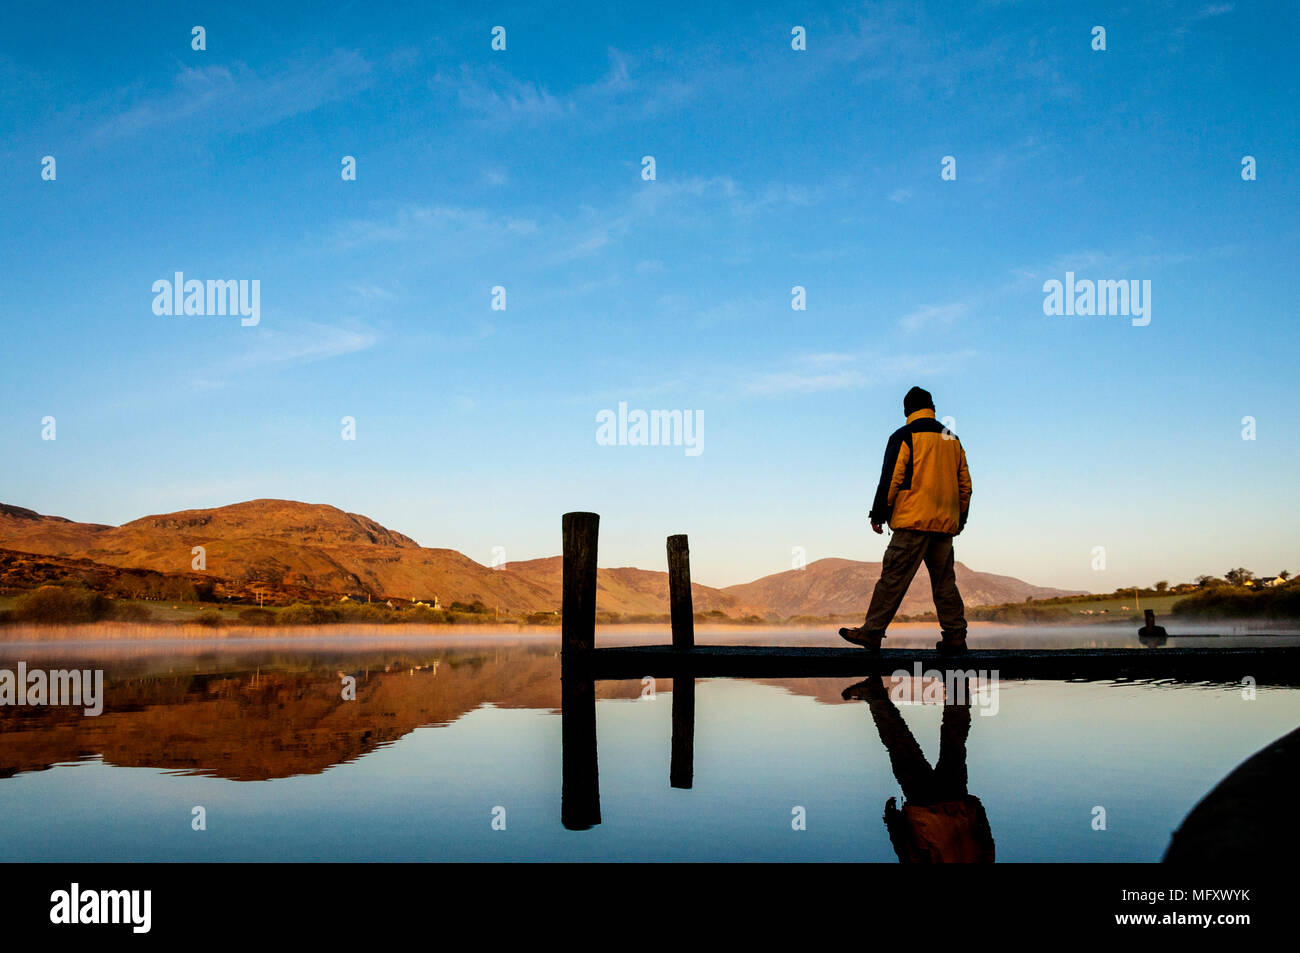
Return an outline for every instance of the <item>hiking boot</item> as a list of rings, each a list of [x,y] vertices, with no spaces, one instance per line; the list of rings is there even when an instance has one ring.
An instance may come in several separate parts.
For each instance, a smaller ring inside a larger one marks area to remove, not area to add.
[[[958,656],[967,654],[967,646],[964,639],[959,641],[940,640],[936,644],[936,648],[940,655],[945,656]]]
[[[864,648],[868,653],[875,654],[880,653],[881,643],[885,636],[883,632],[872,632],[862,627],[851,628],[845,627],[839,629],[839,635],[847,641]]]

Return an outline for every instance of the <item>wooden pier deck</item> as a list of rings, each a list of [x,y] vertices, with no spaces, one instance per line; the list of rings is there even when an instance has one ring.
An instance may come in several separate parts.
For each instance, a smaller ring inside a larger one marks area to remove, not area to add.
[[[933,650],[888,649],[875,656],[855,647],[704,645],[686,649],[663,646],[604,647],[565,657],[570,669],[597,680],[684,675],[695,677],[861,677],[905,671],[969,671],[994,672],[1003,679],[1160,680],[1239,682],[1249,677],[1258,685],[1300,685],[1300,647],[1205,648],[1007,649],[972,650],[960,657],[943,657]]]

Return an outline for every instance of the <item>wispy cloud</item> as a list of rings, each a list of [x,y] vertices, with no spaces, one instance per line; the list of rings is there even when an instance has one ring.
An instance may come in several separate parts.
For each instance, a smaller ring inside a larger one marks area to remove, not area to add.
[[[864,389],[870,386],[893,383],[905,378],[946,374],[972,357],[973,351],[919,354],[857,353],[823,353],[796,357],[783,366],[755,374],[741,387],[742,392],[755,396],[769,397]]]
[[[253,370],[318,362],[361,352],[372,348],[377,340],[376,334],[366,328],[351,328],[306,321],[289,327],[268,327],[265,323],[252,332],[240,337],[247,341],[242,352],[219,363],[207,373],[198,374],[198,382],[206,386],[221,386],[228,378]]]
[[[1098,249],[1082,249],[1074,252],[1058,254],[1049,260],[1012,269],[1013,284],[1032,284],[1048,278],[1060,278],[1068,269],[1083,277],[1107,277],[1126,276],[1161,267],[1184,264],[1210,257],[1226,257],[1231,255],[1232,249],[1226,246],[1201,252],[1175,250],[1160,252],[1142,252],[1134,250],[1111,251]]]
[[[915,3],[879,2],[861,7],[861,13],[847,15],[821,41],[825,51],[821,69],[832,73],[852,64],[854,81],[889,85],[905,98],[926,98],[954,96],[990,77],[1026,79],[1025,94],[1036,100],[1077,99],[1081,91],[1051,43],[1044,43],[1029,30],[1026,35],[994,34],[983,43],[962,30],[959,19],[944,17],[926,20]]]
[[[869,383],[869,378],[862,370],[848,367],[828,368],[803,367],[765,373],[748,384],[747,393],[763,396],[773,396],[859,389]]]
[[[127,137],[176,123],[203,120],[197,127],[208,133],[266,127],[352,94],[370,81],[371,65],[359,52],[341,50],[323,58],[290,62],[276,68],[255,69],[242,63],[182,68],[174,77],[170,88],[161,92],[129,90],[118,91],[116,104],[100,106],[99,111],[105,114],[94,123],[88,139],[95,143]]]
[[[539,124],[557,120],[578,120],[598,124],[617,118],[657,116],[695,98],[696,88],[681,79],[680,64],[647,55],[636,57],[612,48],[607,51],[608,69],[599,79],[556,92],[539,82],[521,79],[495,64],[485,69],[463,66],[457,71],[438,71],[428,80],[431,91],[450,97],[472,119],[495,125]]]
[[[673,222],[683,226],[701,225],[715,221],[720,214],[739,219],[747,219],[782,210],[812,206],[824,200],[822,188],[779,182],[768,182],[755,187],[744,186],[728,175],[706,176],[686,174],[679,177],[667,177],[639,184],[627,195],[603,209],[585,208],[575,220],[577,236],[555,254],[555,261],[565,261],[585,257],[603,249],[650,221],[662,224]]]
[[[1183,42],[1191,32],[1193,28],[1203,21],[1224,16],[1235,11],[1234,3],[1211,3],[1202,6],[1176,20],[1170,30],[1170,35],[1174,38],[1170,44],[1170,49],[1176,52],[1181,51]]]
[[[346,289],[356,297],[364,301],[374,301],[391,299],[396,297],[396,293],[390,290],[374,284],[364,283],[350,284]]]
[[[348,250],[368,245],[428,239],[438,235],[463,241],[472,236],[487,237],[526,236],[537,232],[538,224],[530,219],[496,215],[482,209],[410,204],[399,208],[387,216],[350,220],[336,227],[326,242],[334,250]]]
[[[962,301],[940,305],[930,305],[919,308],[899,318],[899,327],[908,332],[946,327],[968,312],[968,305]]]

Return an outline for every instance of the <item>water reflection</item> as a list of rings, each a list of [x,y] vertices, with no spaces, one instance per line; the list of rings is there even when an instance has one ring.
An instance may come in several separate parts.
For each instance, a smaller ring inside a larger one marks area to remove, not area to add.
[[[449,725],[480,706],[558,710],[560,703],[558,654],[545,643],[486,648],[363,653],[217,652],[107,656],[76,663],[106,668],[105,712],[90,719],[71,708],[0,706],[0,778],[94,757],[119,766],[156,768],[239,781],[258,781],[319,773],[396,742],[423,725]],[[29,665],[53,668],[70,664],[63,654],[30,660]],[[628,687],[613,683],[602,687],[602,697],[627,697]],[[356,701],[344,699],[344,676],[355,678]]]
[[[970,681],[963,673],[943,682],[940,752],[935,766],[930,765],[896,705],[884,677],[872,677],[842,689],[841,698],[866,701],[905,801],[901,809],[893,796],[886,801],[883,820],[900,863],[994,862],[995,847],[985,807],[967,788],[966,746],[971,726]],[[580,659],[569,659],[564,676],[561,818],[567,830],[586,830],[601,823],[594,689],[596,682]],[[692,787],[695,721],[695,679],[679,672],[673,693],[670,787]],[[909,680],[888,679],[896,691]],[[910,685],[913,696],[921,692],[920,684]]]
[[[0,707],[0,859],[387,860],[563,859],[988,860],[1014,860],[1157,860],[1190,807],[1241,760],[1300,722],[1300,691],[1263,687],[1249,704],[1238,686],[1004,681],[996,718],[977,693],[930,695],[949,704],[911,707],[885,683],[846,685],[848,678],[658,679],[658,705],[644,699],[641,679],[605,681],[563,666],[554,640],[495,640],[471,644],[413,643],[304,650],[285,647],[0,647],[0,664],[105,669],[105,713],[93,719],[71,709]],[[1102,837],[1088,825],[1096,803],[1127,819]],[[188,825],[194,804],[209,807],[210,830],[200,837]],[[791,831],[791,805],[808,807],[808,830]],[[509,807],[509,831],[489,828],[490,810]],[[346,676],[356,679],[356,702],[343,699]]]
[[[932,768],[881,679],[875,676],[844,689],[843,697],[866,701],[879,735],[888,753],[891,768],[906,801],[900,810],[892,796],[885,803],[884,820],[897,856],[902,863],[994,862],[994,842],[983,803],[967,790],[966,746],[971,726],[969,682],[963,675],[945,687],[940,734],[940,754]]]

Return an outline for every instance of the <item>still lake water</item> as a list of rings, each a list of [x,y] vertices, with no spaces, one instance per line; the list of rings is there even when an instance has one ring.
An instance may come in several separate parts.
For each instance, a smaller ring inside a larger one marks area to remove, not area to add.
[[[102,668],[105,674],[106,711],[88,719],[77,709],[0,707],[0,861],[819,860],[897,862],[882,814],[888,798],[905,799],[884,740],[891,710],[900,717],[929,764],[936,763],[947,706],[843,699],[854,678],[702,679],[696,682],[692,787],[670,787],[673,684],[660,678],[651,697],[640,680],[596,683],[600,823],[584,831],[561,824],[561,687],[557,637],[498,634],[466,637],[0,644],[0,668]],[[1300,723],[1300,689],[1262,687],[1249,702],[1237,685],[1006,681],[967,709],[966,791],[980,800],[1000,861],[1156,861],[1192,805],[1241,761]],[[1134,645],[1133,628],[983,628],[971,634],[978,647]],[[700,637],[700,642],[836,644],[833,634],[766,631]],[[1176,640],[1177,645],[1300,644],[1297,637]],[[665,640],[612,628],[597,643]],[[892,636],[887,647],[933,644],[932,632]],[[345,675],[356,677],[356,701],[340,698]],[[194,807],[206,811],[206,831],[191,829]],[[1091,827],[1095,806],[1106,808],[1106,830]]]

